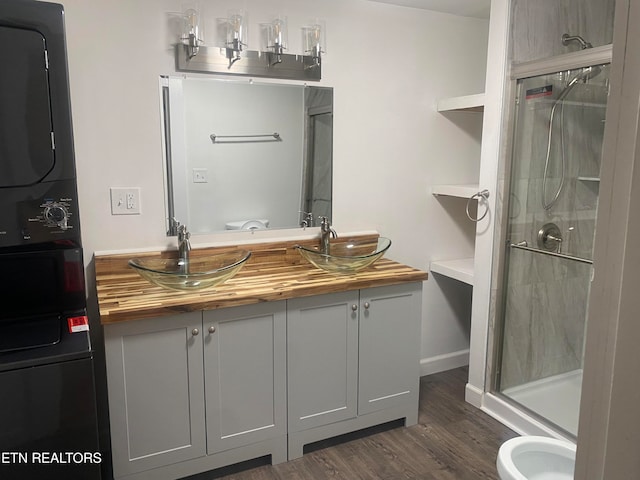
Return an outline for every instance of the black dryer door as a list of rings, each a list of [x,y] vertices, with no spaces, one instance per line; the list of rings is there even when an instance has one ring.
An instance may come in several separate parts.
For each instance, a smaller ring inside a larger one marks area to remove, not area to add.
[[[0,114],[0,188],[28,186],[38,182],[45,178],[55,165],[46,53],[45,39],[38,31],[0,25]]]

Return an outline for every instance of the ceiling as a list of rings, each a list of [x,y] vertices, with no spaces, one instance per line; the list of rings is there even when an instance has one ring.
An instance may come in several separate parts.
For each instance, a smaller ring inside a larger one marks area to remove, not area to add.
[[[488,19],[491,0],[368,0],[384,3],[435,11],[465,16]]]

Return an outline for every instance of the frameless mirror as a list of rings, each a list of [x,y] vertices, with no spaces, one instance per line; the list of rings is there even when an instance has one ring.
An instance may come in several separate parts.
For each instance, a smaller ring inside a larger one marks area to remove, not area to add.
[[[243,82],[195,77],[161,77],[162,104],[164,124],[167,235],[176,235],[176,221],[186,225],[192,234],[218,232],[227,230],[265,228],[293,228],[305,225],[313,226],[305,212],[311,212],[314,219],[321,215],[331,217],[332,197],[332,158],[333,92],[331,88],[286,84]]]

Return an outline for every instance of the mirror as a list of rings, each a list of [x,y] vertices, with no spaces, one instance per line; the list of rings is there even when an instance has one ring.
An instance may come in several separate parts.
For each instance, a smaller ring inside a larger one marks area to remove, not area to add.
[[[187,226],[191,234],[202,234],[242,228],[247,229],[262,228],[279,229],[314,225],[303,212],[312,212],[314,220],[321,215],[331,218],[332,196],[332,160],[333,92],[331,88],[288,84],[244,82],[195,77],[161,77],[162,105],[164,123],[167,235],[176,235],[176,220]]]

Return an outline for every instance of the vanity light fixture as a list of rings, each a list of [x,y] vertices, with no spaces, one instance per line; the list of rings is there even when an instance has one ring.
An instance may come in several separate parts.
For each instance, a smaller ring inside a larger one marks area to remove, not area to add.
[[[230,13],[227,19],[226,52],[227,59],[229,60],[228,69],[237,61],[241,59],[241,55],[243,48],[247,46],[248,41],[247,22],[247,15],[242,11],[235,11]]]
[[[200,46],[204,43],[200,24],[200,16],[197,10],[190,8],[183,12],[183,33],[181,37],[181,41],[185,46],[186,55],[190,59],[194,57],[198,54]]]
[[[189,23],[189,31],[181,37],[181,43],[176,49],[176,71],[264,77],[308,81],[319,81],[321,77],[321,57],[326,51],[324,22],[315,21],[309,26],[303,28],[303,40],[304,52],[300,54],[285,53],[288,49],[288,33],[287,18],[279,15],[269,23],[261,24],[260,51],[248,50],[247,14],[243,10],[238,10],[229,13],[227,18],[219,18],[215,46],[205,46],[201,40],[197,21]],[[184,17],[197,19],[197,15],[189,16]]]
[[[287,17],[279,16],[270,23],[262,24],[262,42],[263,42],[261,50],[268,52],[270,66],[273,66],[282,63],[282,56],[288,47],[288,36]]]
[[[315,68],[320,67],[321,63],[321,56],[326,53],[326,29],[323,21],[316,20],[310,25],[302,27],[302,41],[304,54],[310,56],[312,60],[310,67]]]

